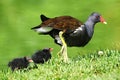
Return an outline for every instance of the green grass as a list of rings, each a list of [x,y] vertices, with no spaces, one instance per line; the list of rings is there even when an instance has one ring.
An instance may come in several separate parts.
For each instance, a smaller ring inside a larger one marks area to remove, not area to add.
[[[108,50],[103,50],[103,54],[101,55],[98,54],[98,52],[84,55],[83,56],[79,56],[72,58],[69,59],[69,63],[64,63],[57,58],[53,57],[49,62],[42,65],[38,65],[38,69],[34,69],[26,71],[27,72],[21,71],[10,72],[12,71],[9,69],[5,71],[0,71],[0,80],[119,80],[120,78],[120,52],[116,50],[110,50],[106,49]]]
[[[68,55],[71,59],[74,57],[80,56],[82,57],[80,60],[76,60],[78,61],[78,65],[73,61],[75,60],[71,60],[71,64],[67,65],[68,64],[62,64],[61,62],[62,67],[67,68],[71,65],[70,71],[73,66],[72,65],[72,63],[76,65],[77,69],[79,64],[80,68],[85,65],[86,65],[86,63],[82,63],[85,58],[81,56],[86,55],[88,55],[94,53],[99,50],[103,50],[107,49],[112,50],[120,50],[120,36],[119,38],[120,30],[120,23],[119,25],[120,19],[120,10],[119,5],[120,7],[120,1],[118,0],[102,0],[98,1],[94,0],[89,1],[87,0],[77,0],[79,1],[71,0],[35,0],[37,1],[31,0],[0,0],[0,64],[0,70],[2,74],[3,72],[3,78],[7,79],[8,77],[11,78],[10,76],[18,77],[19,78],[18,76],[22,77],[25,75],[19,75],[20,73],[19,72],[11,74],[10,72],[5,72],[7,76],[5,76],[3,71],[7,69],[7,65],[10,60],[17,57],[30,56],[38,49],[42,49],[46,47],[50,47],[54,48],[54,50],[52,54],[52,56],[56,59],[57,55],[56,53],[60,50],[60,46],[56,45],[53,40],[50,36],[46,36],[40,35],[29,29],[41,23],[40,22],[39,16],[40,14],[44,14],[49,17],[54,17],[64,15],[69,15],[74,17],[84,22],[85,22],[87,18],[93,11],[101,13],[103,17],[104,17],[108,24],[106,25],[99,23],[96,25],[94,35],[90,43],[83,48],[78,47],[74,47],[68,48]],[[98,78],[105,77],[107,78],[107,74],[109,79],[113,74],[113,78],[117,76],[120,77],[118,76],[120,75],[115,73],[119,73],[119,69],[116,68],[112,70],[114,71],[107,71],[107,73],[103,73],[98,75],[96,75],[93,72],[92,79],[94,76],[96,77],[98,76]],[[46,64],[44,66],[40,66],[40,68],[45,68],[49,65],[51,69],[52,67],[57,68],[53,66],[58,64],[54,63],[57,61],[52,61],[54,65],[50,64]],[[83,78],[90,77],[90,74],[84,74],[80,74],[84,76],[82,77],[80,76],[81,80]],[[101,63],[106,61],[101,61],[99,63],[95,60],[94,64],[101,65],[103,64]],[[36,72],[41,73],[37,70],[33,70],[32,74],[38,76]],[[27,72],[22,74],[28,75],[30,79],[30,77]],[[98,60],[103,58],[104,60],[104,57],[98,57]],[[110,59],[111,63],[116,62],[111,60]],[[66,75],[68,74],[64,75],[62,76],[67,76],[70,74]],[[87,58],[86,62],[87,60],[91,58]],[[43,74],[44,76],[48,74]],[[55,73],[56,73],[57,76],[57,70]],[[91,70],[89,67],[87,68]],[[103,67],[104,69],[103,65],[101,68]],[[85,70],[84,67],[83,70]],[[78,74],[75,75],[78,76]],[[89,62],[88,65],[90,64]],[[59,75],[59,70],[58,73]],[[52,74],[51,75],[53,78]]]

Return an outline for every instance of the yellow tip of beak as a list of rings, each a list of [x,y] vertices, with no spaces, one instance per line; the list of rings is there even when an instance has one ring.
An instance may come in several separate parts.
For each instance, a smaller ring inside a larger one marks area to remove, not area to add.
[[[107,22],[102,22],[105,24],[107,24]]]

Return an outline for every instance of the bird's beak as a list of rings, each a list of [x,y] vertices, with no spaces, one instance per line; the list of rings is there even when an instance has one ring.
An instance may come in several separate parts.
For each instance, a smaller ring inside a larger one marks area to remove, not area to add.
[[[33,60],[31,59],[27,62],[33,62]]]
[[[25,58],[29,61],[27,62],[33,62],[33,60],[31,58],[27,57]]]
[[[107,23],[103,17],[101,15],[100,17],[100,22],[101,22],[105,24],[107,24]]]
[[[53,48],[49,48],[50,52],[54,51],[53,50]]]

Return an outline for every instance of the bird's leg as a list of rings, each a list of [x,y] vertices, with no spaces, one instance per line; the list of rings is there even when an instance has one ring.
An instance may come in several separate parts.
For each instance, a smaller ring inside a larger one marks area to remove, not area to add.
[[[61,31],[59,32],[59,36],[62,42],[62,47],[59,53],[62,54],[63,58],[64,58],[64,62],[68,62],[67,50],[67,46],[64,39],[62,35],[63,35],[63,33],[65,32]]]
[[[58,52],[58,56],[61,56],[63,52],[64,46],[62,46],[60,51]]]

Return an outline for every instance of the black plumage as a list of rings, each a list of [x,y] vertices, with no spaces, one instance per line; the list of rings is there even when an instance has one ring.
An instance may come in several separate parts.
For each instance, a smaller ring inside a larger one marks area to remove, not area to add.
[[[67,45],[68,46],[72,47],[73,46],[79,47],[83,47],[90,41],[92,37],[90,37],[87,33],[87,31],[85,27],[81,29],[83,30],[81,32],[76,34],[77,33],[73,33],[69,34],[64,33],[63,36]]]
[[[51,54],[52,48],[46,48],[42,50],[40,50],[38,51],[33,54],[32,57],[31,57],[34,62],[35,63],[40,64],[38,63],[44,64],[42,63],[49,61],[47,60],[51,59]]]
[[[9,67],[13,70],[11,71],[22,69],[27,68],[29,64],[29,62],[26,57],[22,58],[16,58],[11,61],[8,63],[8,67]]]

